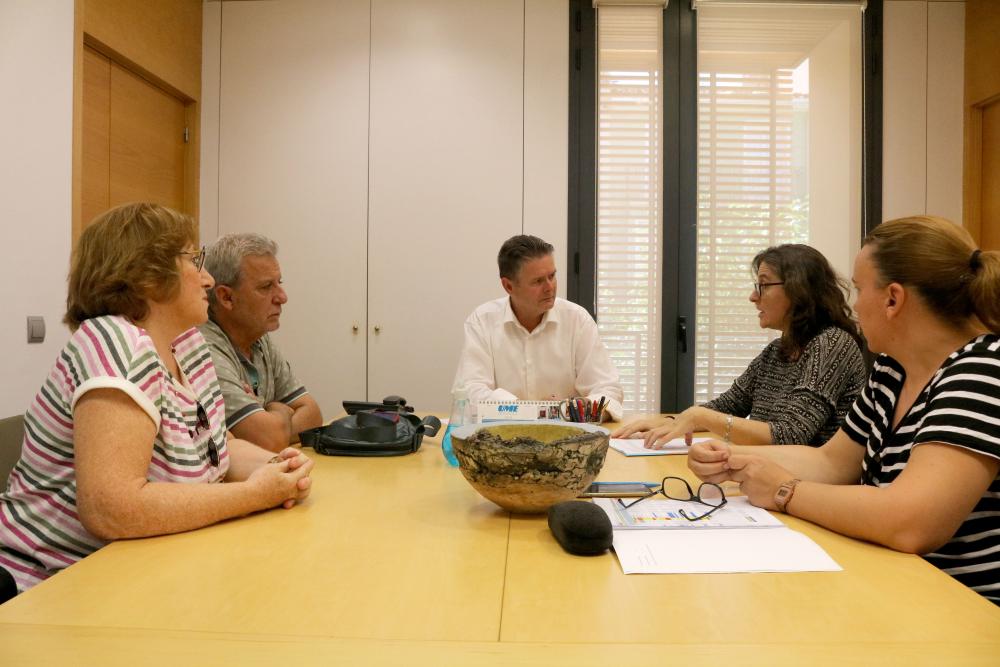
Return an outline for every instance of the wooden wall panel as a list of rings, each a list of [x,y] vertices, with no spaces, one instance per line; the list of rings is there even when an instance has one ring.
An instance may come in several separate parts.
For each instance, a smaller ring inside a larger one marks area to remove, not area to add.
[[[185,145],[183,139],[185,123],[185,108],[182,102],[118,65],[111,63],[111,151],[110,205],[139,200],[149,200],[180,210],[185,210],[184,185]]]
[[[101,187],[90,183],[93,171],[100,171],[100,166],[92,163],[94,152],[84,145],[87,135],[96,136],[101,130],[91,129],[92,115],[85,117],[84,109],[91,104],[83,82],[84,45],[106,57],[132,76],[133,91],[123,88],[116,108],[112,99],[110,112],[126,120],[125,134],[117,135],[112,120],[97,121],[110,127],[110,141],[116,148],[118,159],[131,168],[110,179],[107,207],[124,200],[150,199],[167,203],[196,217],[199,211],[199,148],[202,36],[202,0],[75,0],[74,110],[73,243],[83,227],[101,207],[94,195]],[[138,132],[134,120],[144,118],[160,125],[180,126],[180,135],[171,128],[169,141],[153,138],[158,132]],[[166,176],[165,164],[178,162],[174,135],[181,144],[179,194],[176,176]],[[149,106],[153,99],[166,100],[170,111],[152,113]],[[189,127],[189,143],[183,144],[183,129]],[[110,167],[114,169],[115,153],[109,149]],[[125,142],[135,138],[140,142],[129,148]],[[127,108],[136,105],[134,113]]]
[[[86,47],[83,54],[83,112],[81,202],[81,218],[84,226],[110,206],[110,76],[111,64],[108,58]]]
[[[181,93],[190,100],[201,99],[201,48],[202,0],[79,0],[84,3],[83,30],[90,38],[109,48],[143,72],[149,74]]]
[[[965,39],[965,157],[964,180],[964,224],[984,249],[1000,250],[1000,148],[1000,39],[1000,3],[995,0],[969,0],[966,4]]]
[[[983,249],[1000,250],[1000,100],[985,106],[982,110],[981,125],[981,206],[980,245]]]

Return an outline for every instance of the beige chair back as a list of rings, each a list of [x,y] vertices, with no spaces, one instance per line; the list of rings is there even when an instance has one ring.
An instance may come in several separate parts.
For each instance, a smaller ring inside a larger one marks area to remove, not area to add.
[[[9,474],[20,457],[24,432],[24,421],[22,415],[0,419],[0,491],[5,490]]]

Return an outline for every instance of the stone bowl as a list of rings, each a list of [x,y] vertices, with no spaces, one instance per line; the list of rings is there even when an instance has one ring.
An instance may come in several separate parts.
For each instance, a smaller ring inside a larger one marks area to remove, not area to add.
[[[556,503],[577,497],[593,481],[603,466],[609,443],[609,431],[593,424],[552,421],[529,421],[468,425],[457,428],[451,434],[453,448],[464,476],[481,495],[503,508],[515,513],[542,513]]]

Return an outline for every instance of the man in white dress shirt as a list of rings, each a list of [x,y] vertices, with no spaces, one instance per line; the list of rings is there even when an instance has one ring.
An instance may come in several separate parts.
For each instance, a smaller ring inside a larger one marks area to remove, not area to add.
[[[553,246],[534,236],[519,235],[506,240],[498,255],[500,282],[508,296],[490,301],[478,307],[465,321],[465,339],[454,384],[455,389],[464,386],[472,403],[484,400],[540,400],[585,397],[592,400],[606,399],[607,414],[616,421],[621,418],[623,393],[618,374],[599,335],[596,323],[583,307],[555,296],[557,285]]]

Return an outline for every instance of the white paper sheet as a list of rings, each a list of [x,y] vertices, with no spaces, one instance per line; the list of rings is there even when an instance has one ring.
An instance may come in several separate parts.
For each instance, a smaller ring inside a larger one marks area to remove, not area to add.
[[[687,454],[689,448],[686,444],[683,438],[678,438],[667,441],[663,449],[647,449],[643,447],[644,439],[626,439],[612,438],[609,443],[612,448],[627,456],[649,456],[664,455]],[[692,443],[704,442],[711,438],[693,438]]]
[[[763,529],[672,530],[614,530],[614,548],[624,573],[720,573],[842,571],[841,567],[817,544],[804,535],[786,527]]]
[[[624,508],[617,498],[595,498],[594,503],[606,512],[614,530],[656,529],[671,530],[694,530],[766,528],[785,528],[784,524],[768,511],[752,505],[745,496],[729,497],[727,504],[701,520],[691,521],[680,515],[680,509],[697,516],[711,510],[709,506],[695,502],[670,500],[660,495],[640,501],[628,508]],[[626,505],[636,498],[622,498]]]

